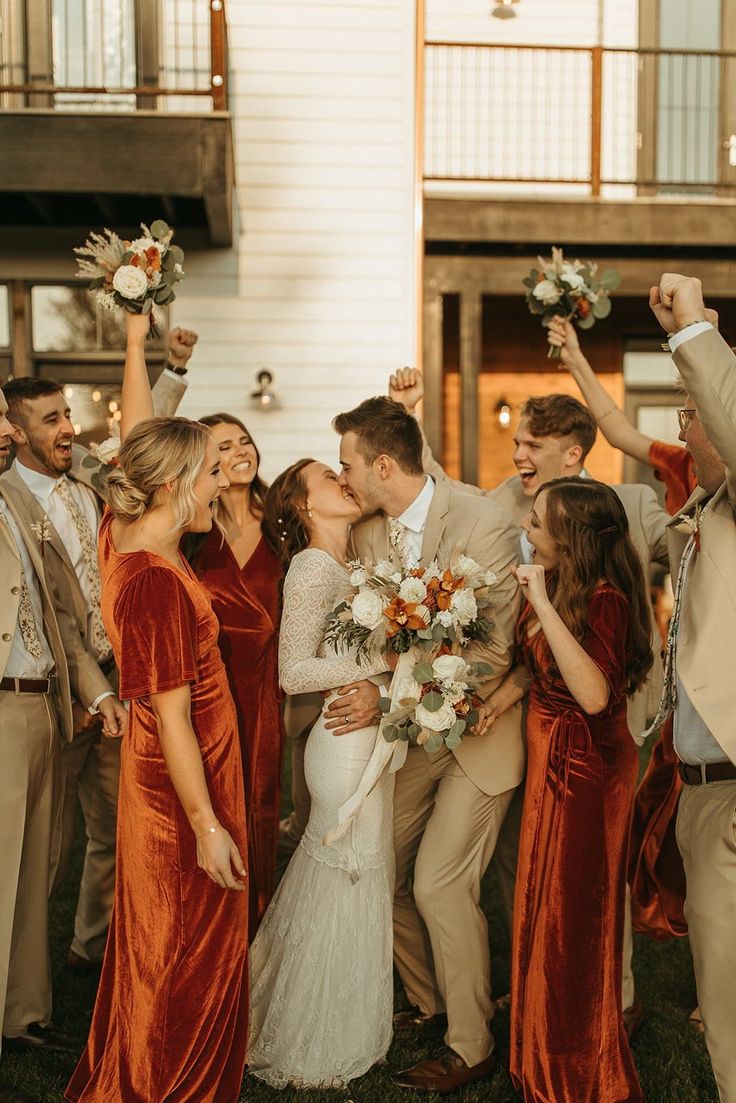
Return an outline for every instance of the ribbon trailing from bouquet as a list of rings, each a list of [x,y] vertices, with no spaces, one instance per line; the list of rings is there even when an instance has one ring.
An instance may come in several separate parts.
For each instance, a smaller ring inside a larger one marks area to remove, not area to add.
[[[383,776],[390,763],[390,773],[398,771],[405,764],[409,743],[405,740],[387,742],[382,731],[387,721],[385,713],[378,726],[374,748],[355,792],[338,810],[338,823],[323,838],[323,845],[332,845],[346,834],[357,813]],[[412,670],[418,659],[418,650],[413,648],[399,656],[389,688],[392,710],[399,705],[399,697],[405,699],[407,687],[412,680]],[[421,687],[416,684],[416,696],[418,701]]]

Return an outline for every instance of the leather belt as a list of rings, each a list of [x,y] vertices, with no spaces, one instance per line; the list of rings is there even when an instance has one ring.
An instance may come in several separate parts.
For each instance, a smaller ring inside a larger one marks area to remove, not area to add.
[[[13,692],[17,695],[23,693],[48,694],[52,691],[54,676],[53,674],[45,678],[25,678],[3,677],[0,681],[0,690]]]
[[[726,780],[736,780],[736,765],[730,762],[723,762],[708,764],[702,764],[697,766],[678,762],[678,772],[683,782],[688,785],[697,785]]]

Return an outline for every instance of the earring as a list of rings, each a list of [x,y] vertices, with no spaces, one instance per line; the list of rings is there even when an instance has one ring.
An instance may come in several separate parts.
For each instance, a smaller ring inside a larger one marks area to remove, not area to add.
[[[312,520],[312,511],[310,507],[307,507],[307,514],[310,521]]]

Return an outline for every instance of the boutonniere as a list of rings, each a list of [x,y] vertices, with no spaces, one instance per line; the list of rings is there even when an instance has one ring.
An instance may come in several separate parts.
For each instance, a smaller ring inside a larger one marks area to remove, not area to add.
[[[48,518],[45,516],[42,520],[32,523],[30,527],[40,546],[42,558],[44,555],[45,543],[51,539],[51,525]]]
[[[675,527],[677,531],[684,533],[694,538],[694,543],[696,551],[700,552],[700,535],[702,516],[702,511],[699,503],[695,508],[695,513],[692,517],[685,514],[679,514],[679,523]]]

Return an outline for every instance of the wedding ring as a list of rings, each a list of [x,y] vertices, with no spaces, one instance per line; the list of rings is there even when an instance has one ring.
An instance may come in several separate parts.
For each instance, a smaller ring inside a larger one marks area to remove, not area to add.
[[[348,713],[345,718],[347,724],[351,723],[350,722],[350,716]]]

